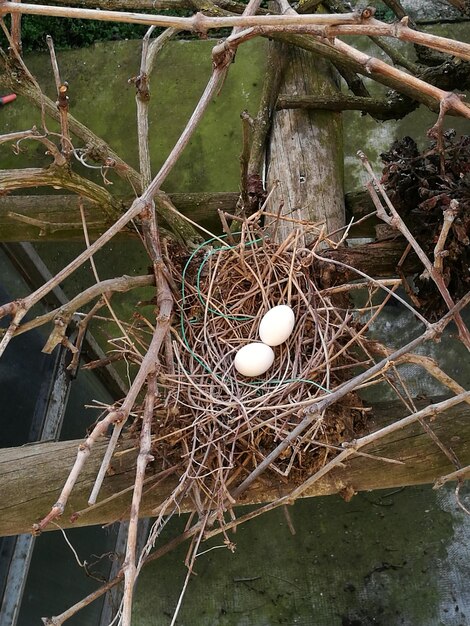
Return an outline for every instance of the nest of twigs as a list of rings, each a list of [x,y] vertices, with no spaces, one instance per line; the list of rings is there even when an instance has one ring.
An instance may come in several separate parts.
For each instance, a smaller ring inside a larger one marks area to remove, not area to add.
[[[184,263],[180,275],[174,277],[182,283],[182,297],[179,303],[179,328],[173,333],[174,373],[167,372],[166,418],[158,423],[159,456],[171,461],[185,459],[185,475],[197,478],[199,505],[206,499],[204,507],[215,508],[227,498],[227,490],[231,490],[271,452],[302,419],[305,409],[352,375],[359,359],[356,341],[358,326],[349,307],[348,295],[341,293],[332,295],[320,285],[320,264],[309,249],[299,247],[296,231],[283,244],[273,243],[256,224],[245,222],[241,234],[221,240],[217,238],[200,246]],[[270,470],[290,483],[303,480],[337,453],[338,446],[363,430],[364,420],[361,402],[356,394],[350,394],[326,411],[270,466]],[[295,329],[285,343],[275,348],[274,365],[260,378],[245,378],[234,369],[236,351],[250,342],[259,341],[258,331],[261,318],[270,308],[280,304],[289,304],[295,313]]]

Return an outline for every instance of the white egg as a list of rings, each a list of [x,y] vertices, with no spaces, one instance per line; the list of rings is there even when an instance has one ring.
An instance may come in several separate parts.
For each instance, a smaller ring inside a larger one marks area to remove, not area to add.
[[[287,305],[279,305],[269,310],[263,317],[260,323],[259,330],[259,335],[262,342],[270,346],[278,346],[287,340],[293,330],[295,322],[295,317],[291,308]]]
[[[274,352],[269,346],[262,343],[251,343],[242,347],[236,354],[234,362],[234,365],[238,372],[243,375],[249,377],[259,376],[264,373],[270,368],[274,361]]]

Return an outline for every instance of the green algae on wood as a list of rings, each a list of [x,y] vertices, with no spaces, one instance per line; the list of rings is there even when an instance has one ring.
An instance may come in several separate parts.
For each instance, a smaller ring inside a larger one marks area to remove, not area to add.
[[[239,155],[241,151],[241,127],[239,115],[245,108],[253,112],[257,109],[260,91],[260,78],[263,74],[265,42],[259,39],[245,44],[239,50],[220,94],[211,104],[194,137],[164,185],[164,190],[173,192],[206,191],[232,191],[239,186]],[[70,112],[85,123],[98,135],[103,137],[122,158],[135,168],[138,163],[134,87],[127,81],[139,71],[140,41],[123,41],[97,45],[87,49],[58,52],[58,59],[62,77],[69,82]],[[211,50],[216,41],[171,41],[160,55],[151,78],[151,100],[149,114],[152,173],[156,173],[178,138],[200,97],[211,72]],[[29,128],[35,123],[40,128],[40,113],[20,96],[9,108],[1,111],[6,133]],[[47,54],[25,56],[26,63],[50,98],[56,97]],[[3,146],[0,156],[0,168],[31,166],[40,157],[41,149],[24,156],[24,163]],[[115,177],[110,174],[115,190],[124,193],[130,190]]]

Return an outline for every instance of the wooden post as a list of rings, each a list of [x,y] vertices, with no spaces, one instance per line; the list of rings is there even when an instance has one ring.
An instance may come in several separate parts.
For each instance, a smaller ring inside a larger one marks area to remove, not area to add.
[[[279,181],[268,206],[272,212],[298,219],[325,223],[327,232],[332,232],[344,225],[345,216],[343,186],[343,158],[341,113],[326,111],[313,111],[296,109],[274,111],[271,139],[269,148],[267,181],[269,190]],[[331,63],[305,51],[283,44],[276,44],[280,64],[284,64],[284,75],[281,84],[281,93],[288,95],[327,94],[338,92],[337,76]],[[284,240],[292,229],[292,222],[272,220],[271,224],[278,240]],[[309,242],[304,239],[300,246]]]

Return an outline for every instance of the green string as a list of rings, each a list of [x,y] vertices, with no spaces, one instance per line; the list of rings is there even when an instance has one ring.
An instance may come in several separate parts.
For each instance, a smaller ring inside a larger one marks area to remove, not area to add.
[[[200,285],[201,274],[204,266],[211,256],[222,251],[230,250],[238,247],[238,245],[231,246],[226,246],[209,251],[205,256],[198,269],[196,280],[196,288],[199,299],[203,306],[206,307],[206,302],[202,296]],[[255,316],[229,315],[224,314],[208,306],[206,310],[216,315],[232,321],[247,321],[255,318]],[[255,240],[245,243],[245,247],[251,246],[263,240],[261,239],[255,239]],[[233,234],[239,234],[238,232]]]
[[[218,237],[214,236],[200,244],[191,254],[183,269],[182,276],[182,297],[180,319],[180,326],[182,339],[184,344],[191,355],[208,373],[213,374],[213,370],[193,351],[188,342],[185,330],[184,317],[184,309],[186,298],[186,292],[185,288],[187,271],[192,261],[199,251],[216,240],[224,239],[228,236],[225,234]],[[214,254],[224,251],[237,248],[239,244],[230,246],[223,246],[207,252],[197,271],[196,280],[196,289],[198,298],[203,306],[206,307],[207,303],[203,298],[200,286],[200,281],[203,268],[208,259]],[[264,384],[273,384],[302,382],[314,385],[318,388],[327,393],[332,393],[330,390],[311,380],[299,378],[297,379],[259,381],[250,383],[242,381],[238,383],[251,387],[255,387]],[[207,310],[220,317],[234,321],[247,321],[251,319],[255,319],[255,316],[247,316],[227,315],[207,306]],[[263,240],[261,238],[244,243],[245,247],[253,246]],[[235,232],[233,235],[241,234],[241,232]],[[196,317],[193,322],[197,321]]]
[[[274,384],[287,383],[285,384],[300,382],[311,384],[315,386],[326,393],[330,394],[333,392],[318,383],[309,379],[298,378],[296,379],[284,379],[286,380],[277,379],[265,381],[257,381],[250,383],[244,382],[243,384],[247,386],[251,386],[255,387],[263,384],[267,384],[271,385]]]
[[[182,298],[180,318],[180,324],[182,339],[184,344],[189,352],[198,363],[203,366],[206,371],[212,374],[212,370],[191,348],[188,342],[185,330],[184,319],[184,309],[186,297],[185,284],[186,286],[186,273],[192,261],[199,251],[216,240],[224,239],[228,236],[225,234],[218,237],[215,236],[203,242],[193,251],[185,265],[182,274]],[[237,245],[231,246],[223,246],[207,253],[199,267],[197,273],[196,290],[200,301],[205,308],[206,304],[200,289],[200,280],[202,269],[207,260],[214,254],[218,252],[234,249]],[[239,321],[245,321],[249,319],[255,319],[251,316],[227,316],[209,307],[208,308],[209,311],[224,318]],[[251,242],[247,242],[245,246],[253,245],[261,240],[261,238]],[[232,235],[241,234],[240,231]],[[194,319],[194,322],[198,320]]]

